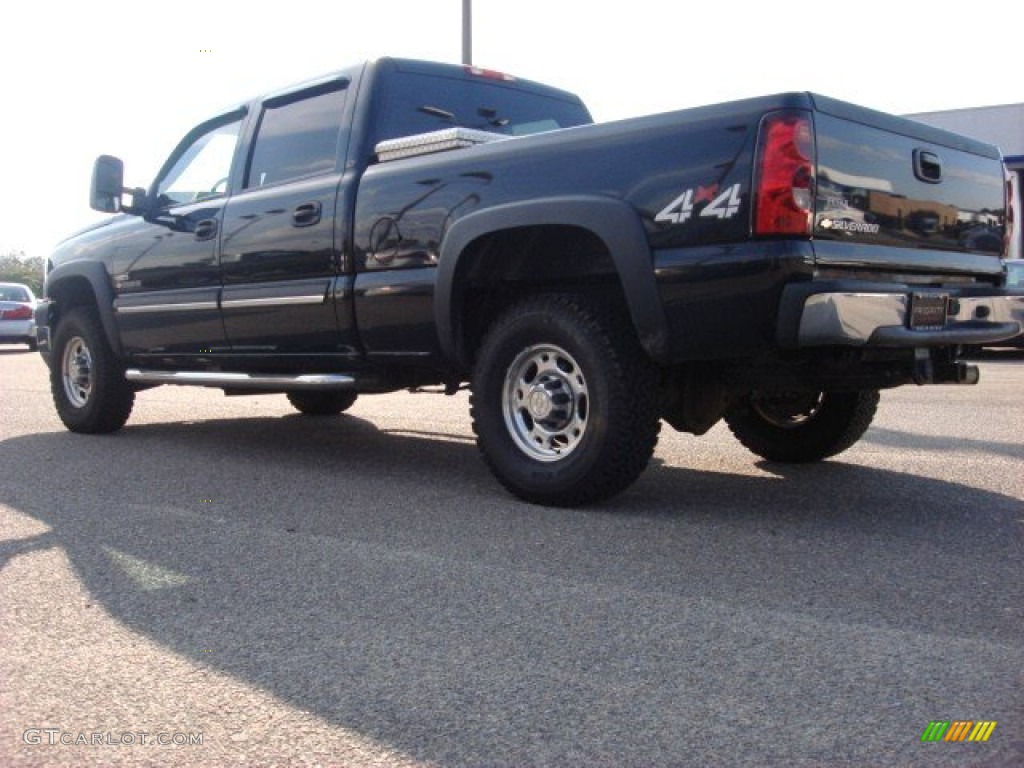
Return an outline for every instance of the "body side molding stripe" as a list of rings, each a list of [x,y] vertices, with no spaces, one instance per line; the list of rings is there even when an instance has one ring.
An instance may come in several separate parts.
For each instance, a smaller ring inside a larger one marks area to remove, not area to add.
[[[324,294],[315,295],[270,297],[244,299],[222,299],[221,306],[226,309],[294,305],[317,305],[325,303],[326,299]]]
[[[198,302],[189,302],[177,303],[115,306],[115,312],[119,314],[134,314],[160,312],[175,312],[216,310],[218,307],[216,301],[202,301]]]

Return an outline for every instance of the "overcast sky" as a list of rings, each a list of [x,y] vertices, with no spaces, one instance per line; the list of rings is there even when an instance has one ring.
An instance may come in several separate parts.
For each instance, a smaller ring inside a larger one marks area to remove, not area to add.
[[[0,34],[0,253],[16,250],[44,257],[56,242],[100,216],[87,208],[92,159],[103,153],[119,155],[126,161],[126,184],[145,187],[175,143],[189,128],[218,110],[248,97],[371,58],[389,55],[455,62],[461,58],[461,0],[304,0],[267,3],[233,0],[171,0],[165,3],[33,1],[6,7]],[[757,0],[636,0],[604,4],[591,0],[474,0],[474,63],[565,88],[581,95],[599,122],[787,90],[811,90],[889,112],[902,113],[1024,102],[1018,34],[1024,20],[1024,4],[986,0],[945,5],[929,0],[860,0],[840,3]]]

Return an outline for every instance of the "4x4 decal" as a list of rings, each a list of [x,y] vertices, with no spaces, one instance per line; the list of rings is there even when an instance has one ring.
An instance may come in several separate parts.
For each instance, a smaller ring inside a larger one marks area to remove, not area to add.
[[[654,221],[676,224],[681,224],[690,219],[696,204],[703,202],[709,203],[698,213],[699,217],[716,217],[720,219],[730,218],[738,212],[741,202],[740,194],[741,184],[737,182],[718,194],[718,184],[705,187],[690,188],[677,197],[655,216]]]

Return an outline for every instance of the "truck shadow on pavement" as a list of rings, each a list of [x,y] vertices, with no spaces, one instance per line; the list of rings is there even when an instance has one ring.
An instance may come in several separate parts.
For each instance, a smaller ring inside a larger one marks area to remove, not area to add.
[[[936,451],[960,451],[969,450],[1024,460],[1024,444],[971,439],[960,436],[923,435],[876,427],[871,428],[865,437],[865,442],[896,449],[905,449]]]
[[[767,478],[654,465],[631,491],[601,509],[568,511],[530,506],[510,499],[493,480],[464,435],[383,432],[359,417],[338,419],[252,418],[131,426],[116,436],[86,437],[64,433],[28,435],[0,443],[0,453],[25,459],[24,480],[0,489],[0,502],[51,527],[49,534],[0,543],[0,563],[54,544],[63,548],[90,596],[123,624],[174,651],[420,760],[448,766],[491,764],[662,764],[678,759],[680,730],[716,719],[700,736],[708,755],[762,755],[765,734],[751,723],[789,723],[782,748],[795,755],[822,742],[821,724],[845,719],[867,669],[897,698],[942,709],[942,686],[957,685],[964,705],[998,693],[1009,708],[1022,702],[1010,679],[979,679],[949,663],[966,641],[1020,645],[1020,500],[955,484],[838,462]],[[861,734],[833,744],[852,759],[877,758],[879,742]],[[59,472],[32,471],[42,463],[59,461]]]

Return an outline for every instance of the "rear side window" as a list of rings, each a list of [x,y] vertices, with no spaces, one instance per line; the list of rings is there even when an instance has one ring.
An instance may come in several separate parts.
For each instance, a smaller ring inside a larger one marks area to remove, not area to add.
[[[590,123],[590,115],[581,104],[518,88],[514,84],[494,82],[476,78],[472,80],[399,71],[392,79],[376,141],[425,133],[458,126],[512,136],[524,135]]]
[[[250,160],[245,186],[249,189],[329,172],[335,170],[347,84],[343,82],[289,96],[285,99],[268,101],[261,116]]]

